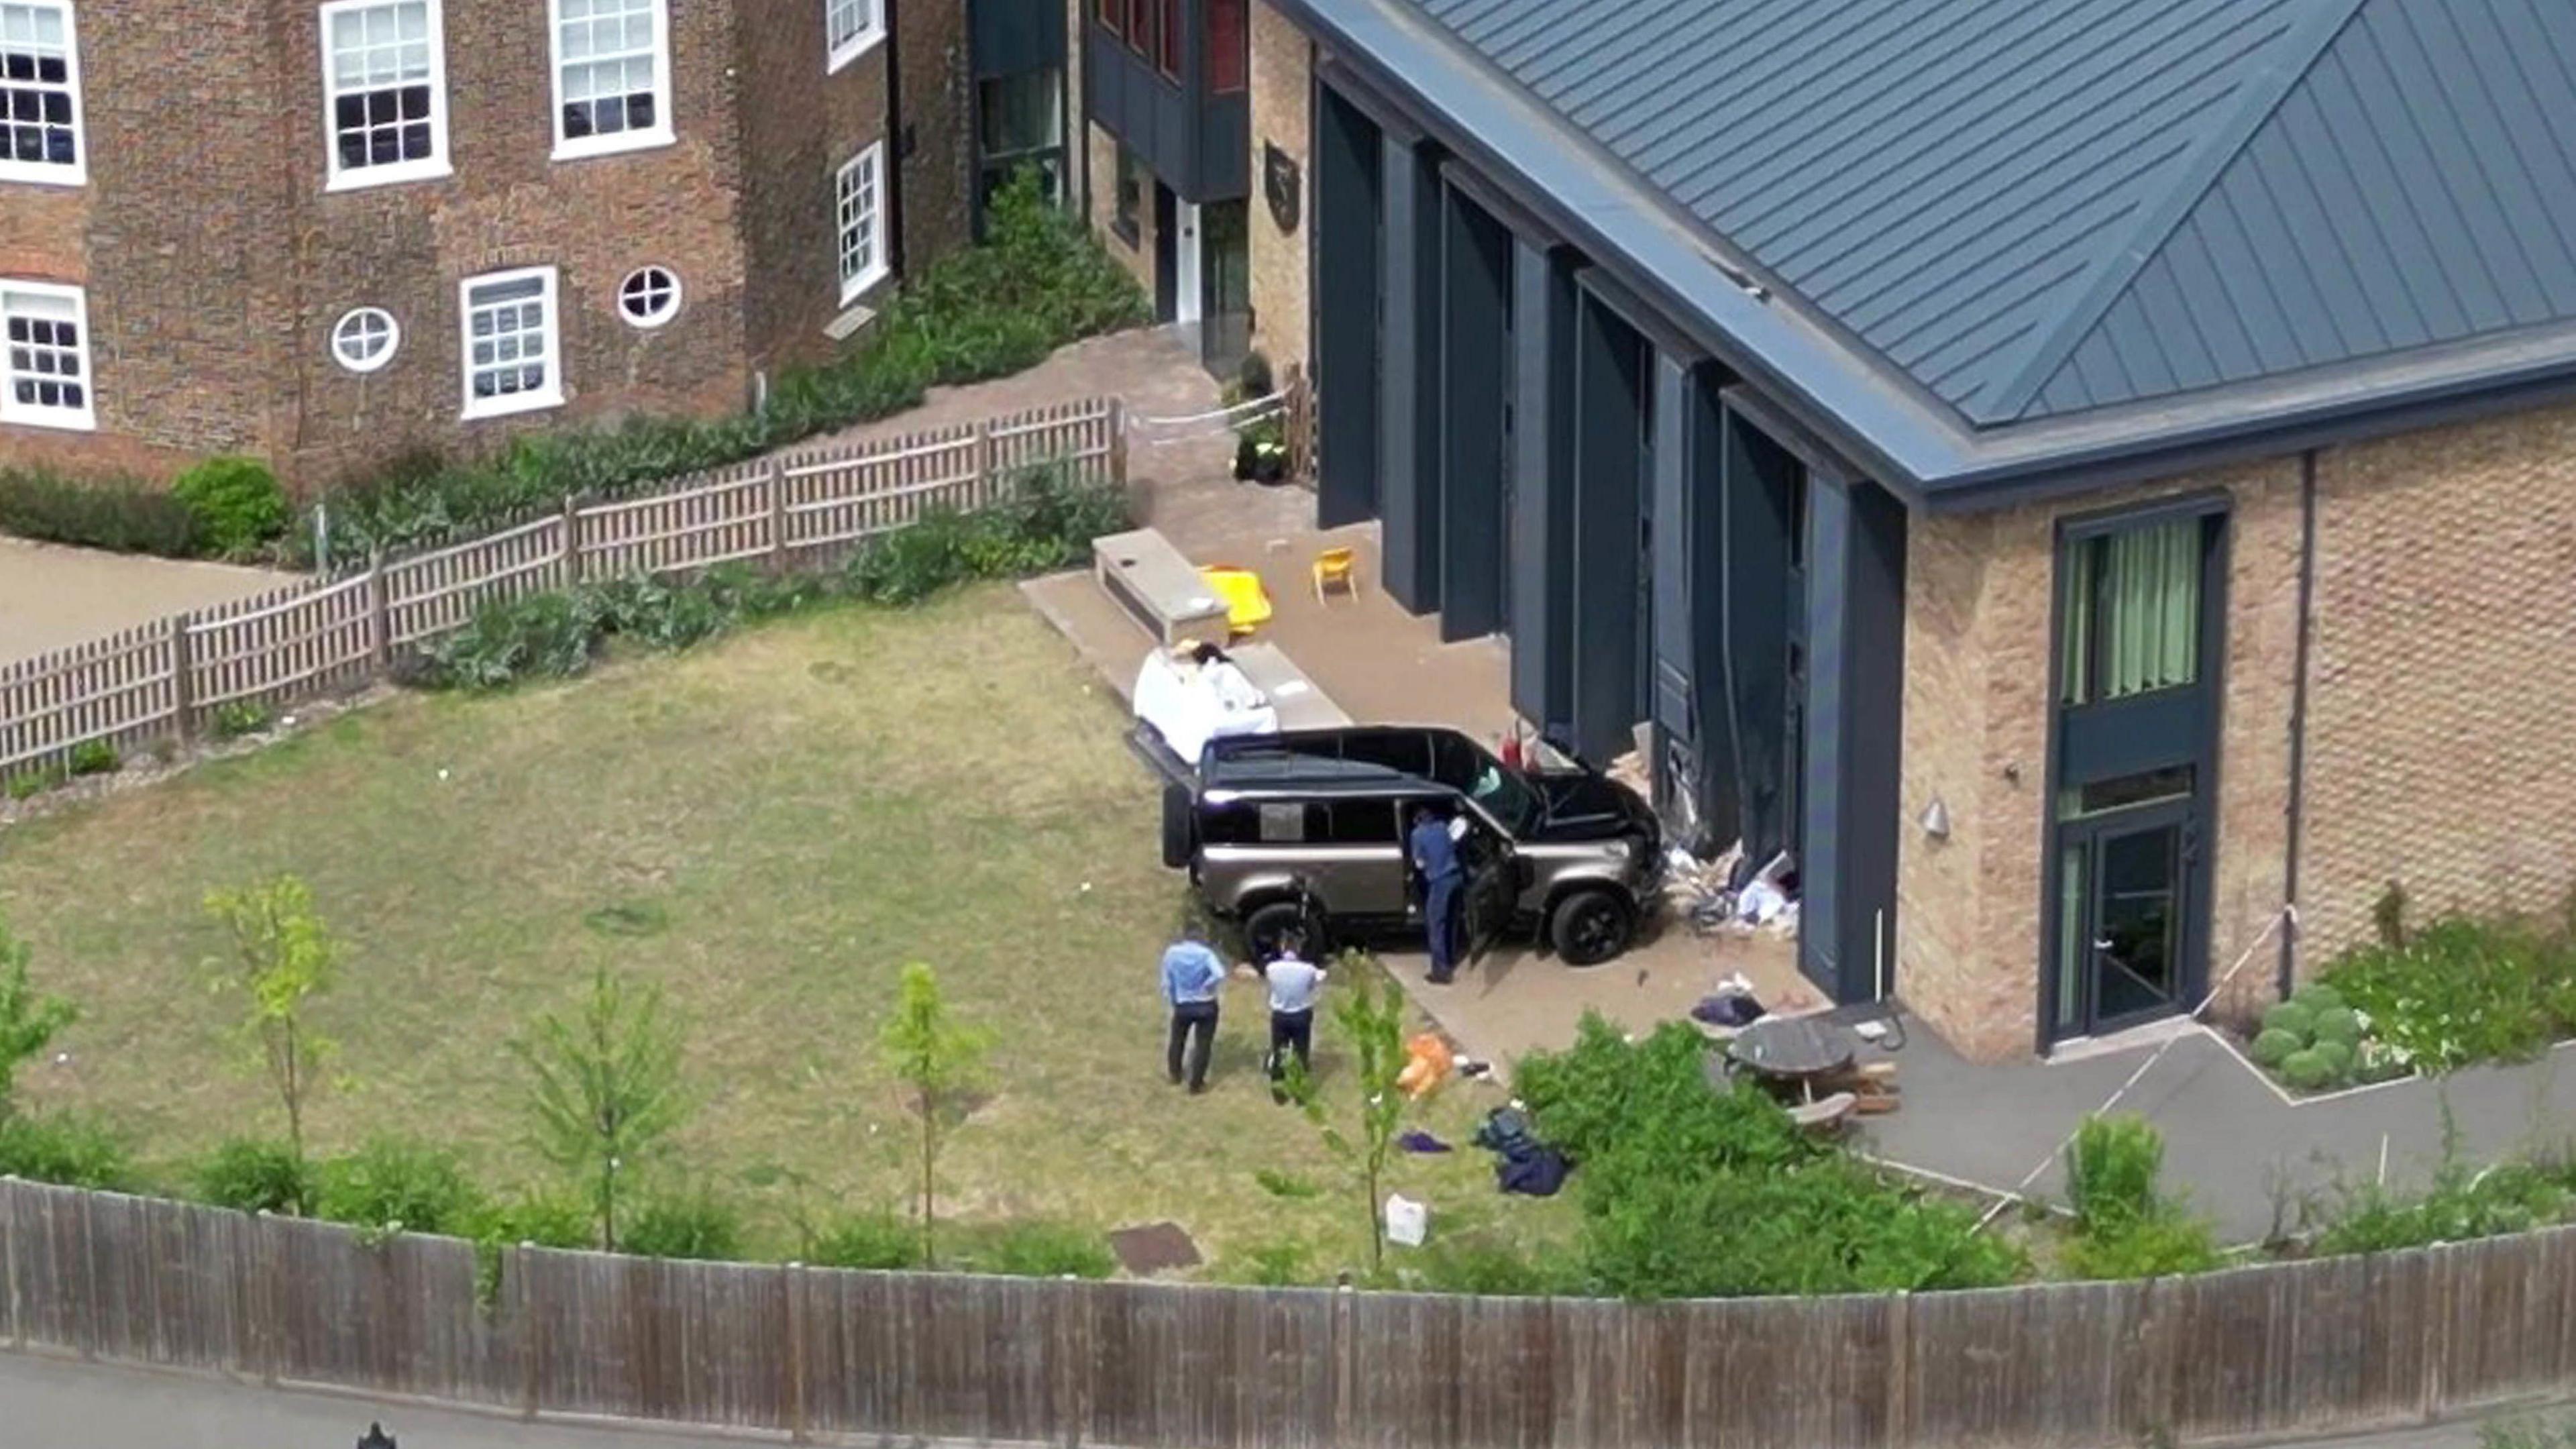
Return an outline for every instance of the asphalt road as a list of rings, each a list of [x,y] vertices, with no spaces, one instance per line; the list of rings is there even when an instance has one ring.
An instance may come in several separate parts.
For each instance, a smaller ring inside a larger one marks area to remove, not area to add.
[[[757,1442],[667,1431],[636,1431],[549,1424],[385,1404],[354,1397],[282,1392],[194,1378],[0,1354],[0,1449],[352,1449],[373,1422],[380,1422],[402,1449],[711,1449]],[[2478,1449],[2476,1426],[2462,1425],[2316,1443],[2315,1449]]]

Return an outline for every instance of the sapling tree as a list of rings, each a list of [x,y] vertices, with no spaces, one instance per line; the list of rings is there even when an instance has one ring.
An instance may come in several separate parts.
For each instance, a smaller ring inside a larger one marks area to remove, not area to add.
[[[547,1014],[511,1049],[531,1070],[536,1146],[543,1155],[580,1181],[590,1201],[602,1248],[615,1252],[622,1185],[659,1151],[687,1115],[681,1080],[682,1031],[666,1010],[658,986],[631,987],[602,967],[598,969],[577,1019]]]
[[[907,1088],[920,1122],[919,1215],[923,1264],[935,1267],[935,1166],[940,1139],[985,1079],[990,1039],[985,1031],[957,1022],[950,1014],[932,969],[914,962],[903,969],[895,1011],[882,1028],[880,1046],[886,1069]]]
[[[1352,1166],[1363,1192],[1370,1230],[1372,1271],[1384,1270],[1385,1225],[1381,1189],[1409,1099],[1397,1084],[1405,1064],[1402,1039],[1403,997],[1365,952],[1344,952],[1336,976],[1352,983],[1339,991],[1333,1016],[1354,1054],[1353,1080],[1359,1103],[1357,1134],[1344,1131],[1301,1061],[1291,1058],[1287,1065],[1288,1090],[1331,1149]]]
[[[76,1010],[69,1001],[35,992],[27,973],[32,951],[9,931],[5,920],[0,920],[0,1121],[5,1121],[13,1111],[16,1069],[41,1054],[59,1032],[76,1018]]]
[[[285,874],[239,891],[208,893],[205,909],[225,925],[234,947],[231,959],[217,968],[213,985],[219,993],[238,992],[246,1004],[243,1029],[287,1116],[290,1149],[299,1163],[305,1160],[303,1126],[308,1101],[321,1087],[338,1045],[316,1029],[309,1013],[315,1001],[332,989],[337,971],[339,950],[315,909],[309,887],[293,874]]]

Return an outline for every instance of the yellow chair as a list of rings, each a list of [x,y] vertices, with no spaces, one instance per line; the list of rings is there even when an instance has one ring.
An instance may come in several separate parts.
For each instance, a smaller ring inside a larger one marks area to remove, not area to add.
[[[1273,617],[1273,605],[1256,571],[1232,565],[1213,565],[1201,569],[1202,577],[1214,593],[1228,605],[1228,638],[1238,639],[1249,635]]]
[[[1356,550],[1348,546],[1337,546],[1320,551],[1313,560],[1312,575],[1315,592],[1319,604],[1323,603],[1330,588],[1337,586],[1356,599],[1361,591],[1356,569]]]

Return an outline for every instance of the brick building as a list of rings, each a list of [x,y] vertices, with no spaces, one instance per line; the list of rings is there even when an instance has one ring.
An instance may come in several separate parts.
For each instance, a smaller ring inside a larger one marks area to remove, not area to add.
[[[2554,906],[2576,882],[2576,747],[2567,744],[2576,613],[2576,11],[2503,0],[2185,0],[2152,8],[2067,0],[1950,0],[1861,11],[1624,0],[1251,0],[1243,171],[1250,343],[1316,379],[1321,522],[1378,521],[1386,590],[1457,638],[1505,636],[1516,708],[1600,757],[1643,745],[1667,819],[1706,842],[1793,853],[1803,881],[1801,967],[1839,1001],[1894,995],[1975,1056],[2045,1053],[2184,1013],[2217,989],[2250,1004],[2369,933],[2371,903],[2394,881],[2425,911]],[[1213,0],[1170,0],[1187,34],[1230,33]],[[1093,208],[1102,211],[1102,94],[1092,81]],[[1085,0],[1094,58],[1118,35]],[[1109,139],[1138,150],[1125,106]]]
[[[0,311],[9,339],[7,388],[0,390],[0,459],[162,475],[209,451],[260,454],[305,486],[410,446],[476,447],[520,429],[657,409],[712,414],[743,407],[777,367],[827,356],[908,263],[962,243],[975,223],[979,173],[1019,130],[1061,135],[1061,124],[996,105],[996,94],[1061,95],[1055,9],[1020,0],[205,0],[0,0]],[[1027,44],[977,48],[978,32],[1047,36],[1028,78]]]

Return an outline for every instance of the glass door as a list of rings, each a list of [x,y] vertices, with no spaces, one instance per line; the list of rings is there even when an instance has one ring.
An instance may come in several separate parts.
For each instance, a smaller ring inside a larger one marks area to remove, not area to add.
[[[2060,828],[2059,890],[2055,1038],[2098,1036],[2186,1009],[2192,867],[2196,853],[2196,832],[2190,807],[2178,805],[2128,811]]]

